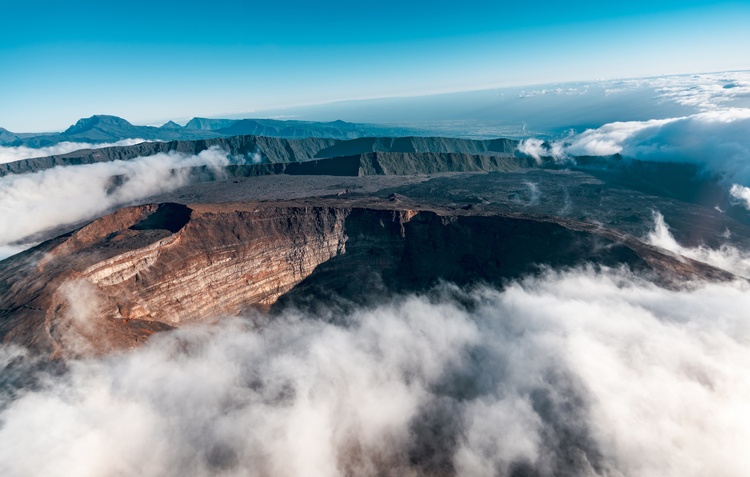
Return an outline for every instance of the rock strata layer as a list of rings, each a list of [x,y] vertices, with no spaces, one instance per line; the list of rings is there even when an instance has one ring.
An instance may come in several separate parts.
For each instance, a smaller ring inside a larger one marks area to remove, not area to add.
[[[477,213],[463,209],[409,209],[384,200],[354,207],[335,199],[317,199],[304,202],[182,205],[174,203],[154,204],[125,208],[0,263],[0,336],[6,342],[14,342],[56,356],[97,354],[135,346],[153,333],[190,323],[203,322],[256,307],[266,309],[280,302],[302,304],[326,293],[357,301],[365,300],[368,290],[378,294],[427,290],[440,279],[462,284],[487,282],[501,285],[505,280],[537,271],[543,265],[562,267],[591,262],[607,266],[623,265],[657,276],[667,284],[671,279],[698,278],[718,280],[732,278],[729,274],[700,263],[670,255],[625,234],[566,219]]]

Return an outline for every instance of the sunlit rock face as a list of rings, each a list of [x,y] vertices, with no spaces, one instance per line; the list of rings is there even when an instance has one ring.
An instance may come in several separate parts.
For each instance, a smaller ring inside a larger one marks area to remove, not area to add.
[[[625,266],[649,274],[665,283],[682,278],[728,279],[731,275],[700,263],[676,257],[625,234],[570,220],[441,208],[416,210],[399,207],[391,202],[374,200],[365,205],[332,199],[317,199],[304,202],[182,205],[171,203],[127,207],[3,262],[0,271],[2,339],[57,355],[97,354],[138,345],[155,332],[257,308],[266,309],[282,305],[309,306],[322,297],[330,304],[332,297],[359,304],[395,292],[423,291],[443,279],[458,284],[489,283],[501,285],[507,280],[539,271],[543,266],[568,267],[590,262],[609,267]]]

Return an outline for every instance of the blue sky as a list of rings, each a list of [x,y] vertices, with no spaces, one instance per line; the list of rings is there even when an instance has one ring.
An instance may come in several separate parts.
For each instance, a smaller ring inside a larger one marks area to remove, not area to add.
[[[750,3],[693,1],[567,2],[519,2],[437,1],[418,3],[401,1],[239,2],[216,0],[209,2],[81,1],[73,2],[14,2],[0,7],[0,126],[16,132],[63,129],[80,117],[96,114],[116,114],[137,123],[177,118],[250,112],[272,107],[399,95],[412,95],[526,84],[750,68]]]

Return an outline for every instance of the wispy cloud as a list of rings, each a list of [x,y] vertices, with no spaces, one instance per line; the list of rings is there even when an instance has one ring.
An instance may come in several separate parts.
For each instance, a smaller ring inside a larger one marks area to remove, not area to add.
[[[646,241],[651,244],[689,258],[703,262],[730,272],[742,277],[750,279],[750,254],[730,245],[725,245],[717,249],[708,248],[704,246],[694,247],[686,247],[678,243],[672,234],[662,214],[654,211],[654,229],[648,234]]]
[[[385,305],[337,317],[336,324],[306,318],[291,310],[277,318],[229,319],[219,326],[191,328],[155,337],[144,349],[104,359],[70,362],[67,374],[43,378],[36,389],[13,394],[11,385],[3,387],[0,435],[0,473],[7,476],[130,475],[235,476],[440,475],[505,476],[523,470],[532,475],[575,475],[744,476],[750,463],[745,447],[750,438],[750,322],[750,289],[741,283],[695,285],[684,291],[665,291],[622,271],[551,273],[509,285],[505,291],[482,289],[467,293],[447,285],[427,298],[405,297]],[[3,348],[0,365],[20,374],[19,350]]]
[[[750,100],[750,72],[746,71],[664,76],[657,77],[598,81],[585,84],[570,84],[548,85],[543,87],[524,89],[517,94],[518,98],[593,95],[616,96],[641,91],[651,91],[650,102],[673,103],[687,107],[697,113],[746,106]]]
[[[31,174],[9,175],[0,178],[0,247],[5,251],[17,250],[9,245],[50,228],[91,219],[114,207],[134,202],[153,194],[174,189],[188,183],[190,179],[189,167],[206,165],[221,168],[229,163],[227,152],[212,148],[194,156],[176,153],[162,154],[130,160],[54,168]]]
[[[556,96],[576,96],[588,94],[589,86],[585,85],[581,87],[554,87],[530,90],[522,90],[518,95],[519,98],[529,98],[537,96],[545,96],[549,95]]]
[[[65,154],[83,149],[93,149],[117,146],[129,146],[145,142],[143,139],[124,139],[113,143],[97,143],[97,144],[77,142],[61,142],[52,146],[37,148],[31,148],[26,146],[4,147],[0,147],[0,163],[6,163],[31,158]]]

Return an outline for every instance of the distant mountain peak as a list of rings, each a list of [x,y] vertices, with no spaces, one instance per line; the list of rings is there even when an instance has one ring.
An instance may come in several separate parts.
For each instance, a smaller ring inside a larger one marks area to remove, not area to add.
[[[19,144],[21,140],[17,135],[6,129],[0,127],[0,145],[10,145],[14,146]]]
[[[131,123],[124,119],[116,116],[106,115],[95,115],[88,118],[79,119],[75,124],[62,133],[66,135],[79,134],[90,130],[98,126],[132,127]]]
[[[194,117],[185,125],[184,129],[207,130],[216,130],[228,127],[237,122],[237,120],[227,119],[214,119]]]
[[[171,120],[159,127],[162,129],[182,129],[182,126]]]
[[[360,137],[385,136],[389,137],[413,135],[419,135],[417,130],[351,123],[344,121],[324,122],[292,120],[250,119],[193,118],[184,127],[171,120],[159,127],[135,125],[119,117],[108,115],[96,115],[79,120],[62,133],[20,134],[0,131],[0,145],[5,146],[24,145],[35,148],[48,146],[67,141],[97,144],[102,143],[111,143],[130,138],[151,141],[169,141],[180,140],[184,141],[246,135],[291,138],[321,138],[352,139]]]

